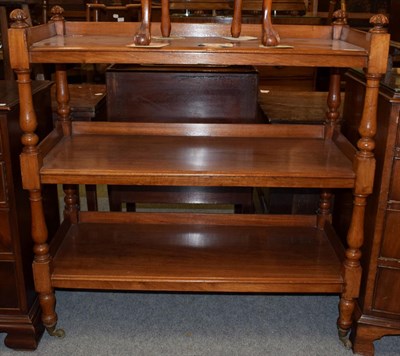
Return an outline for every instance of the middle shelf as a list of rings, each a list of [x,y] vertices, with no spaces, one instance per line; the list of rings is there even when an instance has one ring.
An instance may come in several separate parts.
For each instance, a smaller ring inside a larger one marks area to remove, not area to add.
[[[325,139],[325,126],[319,125],[187,124],[101,123],[73,122],[72,127],[72,135],[63,137],[61,133],[53,133],[40,145],[44,163],[40,169],[42,183],[154,185],[221,186],[276,187],[354,188],[355,174],[351,161],[356,149],[339,133],[335,134],[333,139]]]

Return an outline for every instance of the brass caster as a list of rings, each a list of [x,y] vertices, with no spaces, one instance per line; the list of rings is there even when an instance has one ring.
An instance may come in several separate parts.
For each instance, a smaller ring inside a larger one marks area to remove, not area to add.
[[[352,347],[352,343],[349,338],[348,335],[348,331],[344,330],[340,328],[338,328],[338,331],[339,339],[342,343],[346,349],[351,349]]]
[[[64,338],[65,336],[65,331],[62,329],[56,329],[56,326],[51,326],[53,327],[46,327],[46,329],[49,335],[52,336],[60,338]]]

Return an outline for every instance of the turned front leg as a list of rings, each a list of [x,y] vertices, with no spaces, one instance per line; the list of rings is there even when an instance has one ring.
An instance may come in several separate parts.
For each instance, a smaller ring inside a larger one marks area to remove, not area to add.
[[[354,197],[352,218],[347,238],[348,247],[345,252],[345,260],[343,264],[344,292],[341,295],[339,306],[338,331],[340,339],[347,348],[351,348],[351,343],[348,338],[348,334],[353,324],[353,316],[356,300],[358,298],[361,278],[361,267],[360,263],[361,253],[360,249],[363,243],[364,229],[364,221],[366,201],[366,195],[355,195]]]
[[[34,251],[33,272],[35,288],[38,294],[42,312],[42,320],[44,325],[50,334],[61,336],[64,334],[60,331],[56,331],[57,316],[55,312],[55,298],[50,278],[51,268],[51,258],[49,254],[49,247],[47,242],[48,234],[44,213],[39,172],[39,153],[37,145],[38,137],[34,132],[37,126],[37,118],[33,107],[30,74],[30,70],[19,70],[17,72],[20,97],[20,124],[23,134],[21,140],[24,146],[20,157],[21,161],[21,169],[23,181],[23,187],[29,191],[29,195],[31,211],[31,232],[34,245]]]
[[[273,28],[271,15],[272,9],[272,0],[263,0],[263,7],[262,11],[263,15],[262,26],[262,44],[265,46],[275,46],[279,44],[280,40],[280,38],[278,32]]]
[[[348,247],[345,253],[346,258],[343,264],[344,290],[341,296],[339,307],[338,329],[340,339],[344,342],[345,346],[350,347],[352,343],[348,340],[347,336],[353,323],[353,314],[355,307],[356,298],[358,298],[361,278],[361,267],[360,263],[361,253],[361,249],[364,239],[364,221],[366,204],[368,195],[372,193],[375,170],[375,161],[373,151],[375,144],[373,137],[375,136],[377,121],[376,117],[379,86],[381,75],[366,74],[366,90],[363,114],[359,128],[359,133],[361,137],[357,143],[358,150],[353,163],[356,174],[356,179],[354,191],[353,210],[350,226],[347,237],[347,241]]]
[[[138,32],[134,37],[134,44],[139,45],[149,45],[151,41],[150,27],[151,7],[151,2],[148,0],[141,0],[142,14],[142,21]]]
[[[47,243],[48,234],[44,216],[42,197],[40,189],[33,189],[29,191],[29,196],[31,208],[32,224],[32,237],[34,241],[34,260],[32,265],[35,285],[35,289],[38,294],[40,304],[42,311],[42,322],[50,334],[50,335],[63,336],[64,334],[62,330],[56,330],[57,316],[55,309],[55,297],[50,278],[51,268],[51,258],[49,252],[49,246]]]
[[[42,159],[37,145],[39,140],[35,131],[37,127],[37,117],[33,106],[31,82],[29,68],[16,70],[18,87],[20,100],[20,114],[19,121],[21,129],[23,133],[21,139],[23,145],[23,149],[20,158],[22,182],[23,188],[28,190],[31,210],[31,233],[34,244],[34,259],[32,264],[35,289],[37,291],[40,304],[42,311],[42,320],[44,325],[51,335],[63,336],[63,332],[56,330],[57,316],[55,312],[55,297],[51,282],[52,259],[49,253],[48,234],[45,218],[42,197],[40,177],[40,169]]]
[[[232,37],[237,38],[239,37],[241,32],[242,14],[242,0],[234,0],[234,9],[232,21],[231,32]]]
[[[365,70],[366,74],[366,89],[362,117],[358,130],[360,137],[357,143],[358,150],[353,163],[356,179],[353,192],[354,196],[352,217],[347,237],[348,248],[345,253],[346,257],[343,266],[344,289],[340,299],[338,324],[339,336],[346,346],[352,346],[347,336],[353,323],[353,316],[356,300],[359,294],[361,275],[361,267],[360,263],[361,249],[364,239],[364,220],[367,197],[372,193],[375,173],[375,162],[374,153],[375,143],[374,139],[377,129],[377,110],[380,80],[382,76],[386,71],[389,48],[389,36],[383,26],[388,23],[388,19],[383,15],[378,14],[372,17],[370,21],[374,26],[370,31],[370,53],[368,66]]]
[[[170,36],[171,28],[170,16],[169,7],[169,0],[161,0],[161,32],[163,37],[168,37]]]

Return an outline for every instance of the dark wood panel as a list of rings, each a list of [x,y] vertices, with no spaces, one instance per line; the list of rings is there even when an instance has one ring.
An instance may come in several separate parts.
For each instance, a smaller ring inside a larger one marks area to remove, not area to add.
[[[395,155],[393,165],[393,171],[392,178],[390,186],[389,199],[394,200],[400,202],[400,147],[399,143],[395,149],[394,148]],[[399,139],[400,137],[400,131],[399,133]]]
[[[400,269],[395,269],[379,268],[378,277],[377,277],[373,308],[378,311],[383,311],[384,313],[397,314],[392,316],[400,320],[400,305],[398,297],[400,294],[400,283],[393,283],[400,280]],[[390,293],[386,292],[390,289]]]
[[[400,249],[399,228],[400,214],[400,210],[396,211],[397,210],[388,210],[386,214],[386,218],[383,235],[383,241],[382,245],[381,256],[385,258],[391,258],[400,259]]]
[[[398,25],[400,21],[400,1],[398,0],[391,0],[390,3],[390,14],[389,31],[391,35],[391,40],[400,42],[400,28]]]
[[[257,106],[258,76],[257,71],[251,67],[211,67],[157,66],[114,66],[106,72],[108,120],[115,121],[172,122],[202,122],[243,123],[256,121],[258,111]]]
[[[17,286],[18,280],[16,273],[15,267],[15,263],[11,261],[0,261],[0,308],[6,308],[17,309],[19,306],[18,294],[18,290]]]
[[[6,168],[5,163],[4,161],[0,161],[0,206],[5,206],[7,202],[8,198],[7,197],[7,187]]]
[[[1,211],[0,209],[0,224],[1,228],[0,233],[0,253],[3,252],[8,252],[12,251],[11,234],[10,224],[9,217],[9,212],[7,211]]]

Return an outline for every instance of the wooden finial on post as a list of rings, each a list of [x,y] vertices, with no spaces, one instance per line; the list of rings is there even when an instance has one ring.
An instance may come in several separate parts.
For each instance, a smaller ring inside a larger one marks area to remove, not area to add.
[[[63,17],[64,10],[61,6],[55,5],[57,6],[52,7],[51,11],[52,17],[51,16],[51,21],[64,21],[64,15]]]
[[[13,28],[20,29],[29,27],[29,25],[27,21],[28,17],[26,13],[21,9],[14,9],[10,14],[10,20],[12,21],[11,28]]]
[[[369,32],[376,33],[387,33],[387,28],[384,26],[387,26],[389,22],[388,17],[382,14],[377,14],[373,16],[372,16],[369,22],[374,26],[373,28],[369,30]]]
[[[347,23],[347,13],[345,10],[341,9],[337,10],[333,13],[333,18],[335,19],[333,23],[333,24],[342,25],[346,25]]]
[[[58,35],[64,35],[65,33],[65,29],[64,25],[65,21],[63,14],[64,14],[64,10],[61,6],[55,5],[57,6],[52,7],[51,11],[50,11],[52,15],[50,22],[54,22],[57,34]]]
[[[347,14],[345,10],[340,9],[336,11],[332,15],[335,20],[332,22],[333,30],[333,39],[335,40],[339,40],[341,36],[343,27],[348,24],[347,23]]]
[[[278,32],[273,28],[271,16],[272,8],[272,0],[263,0],[262,13],[263,13],[262,28],[262,45],[272,47],[270,46],[275,46],[279,44],[280,40],[280,38]]]

